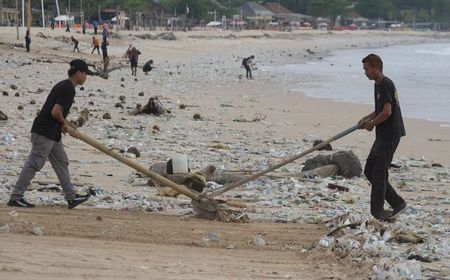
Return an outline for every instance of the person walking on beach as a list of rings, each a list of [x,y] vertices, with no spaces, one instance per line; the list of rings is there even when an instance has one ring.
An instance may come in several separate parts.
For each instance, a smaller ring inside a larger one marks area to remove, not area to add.
[[[136,76],[137,74],[138,56],[142,53],[139,51],[134,47],[132,47],[131,50],[129,50],[127,54],[131,65],[132,75]]]
[[[103,58],[103,62],[105,63],[109,58],[107,51],[107,46],[110,44],[105,40],[103,41],[102,42],[101,47]]]
[[[30,154],[24,165],[7,204],[8,206],[33,208],[35,206],[24,199],[24,194],[37,171],[41,170],[48,159],[56,173],[58,178],[69,209],[73,208],[89,199],[89,195],[80,195],[76,193],[70,179],[70,175],[68,167],[69,162],[61,138],[61,133],[67,133],[69,124],[66,120],[68,114],[73,103],[76,92],[75,87],[79,85],[83,85],[89,75],[94,74],[88,68],[87,64],[83,60],[75,59],[70,62],[70,68],[68,71],[68,79],[59,82],[53,87],[37,117],[34,120],[31,130],[31,140],[32,146]]]
[[[252,62],[254,58],[254,55],[250,55],[252,56],[245,58],[242,60],[242,64],[246,70],[246,78],[249,79],[253,79],[252,76]]]
[[[78,47],[79,43],[79,41],[72,36],[71,35],[72,44],[73,42],[74,46],[73,52],[75,52],[75,50],[78,50],[79,53],[80,51]]]
[[[87,24],[86,20],[82,25],[82,33],[85,34],[86,32]]]
[[[53,15],[50,17],[50,24],[51,30],[54,30],[55,24],[55,19]]]
[[[93,46],[93,48],[91,53],[92,55],[94,51],[97,50],[98,54],[100,54],[100,50],[99,49],[100,45],[100,41],[94,36],[93,35],[93,40],[91,46]]]
[[[97,34],[98,26],[98,24],[96,20],[94,20],[93,23],[94,34]]]
[[[27,29],[26,33],[25,40],[26,51],[29,52],[30,52],[30,50],[31,38],[30,33]]]
[[[402,136],[406,135],[399,102],[397,90],[392,80],[383,75],[383,63],[380,57],[374,54],[368,54],[362,61],[365,74],[369,79],[375,82],[374,87],[375,109],[372,113],[362,118],[359,122],[368,131],[372,131],[375,126],[376,134],[374,143],[368,156],[364,170],[364,174],[372,185],[371,194],[371,207],[370,211],[373,217],[379,220],[393,219],[406,209],[406,202],[394,189],[388,180],[389,174],[389,168],[394,154]],[[393,209],[390,216],[384,212],[384,203],[385,199]]]
[[[70,25],[68,21],[66,24],[66,28],[65,32],[68,33],[66,32],[70,33]]]
[[[107,41],[107,40],[109,37],[109,32],[108,27],[106,23],[104,23],[103,26],[102,35],[103,41]]]

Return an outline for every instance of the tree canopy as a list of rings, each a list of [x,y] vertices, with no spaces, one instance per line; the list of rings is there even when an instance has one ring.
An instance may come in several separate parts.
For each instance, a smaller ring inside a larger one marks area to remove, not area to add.
[[[318,17],[334,17],[338,15],[344,16],[349,15],[358,15],[372,19],[400,20],[406,22],[421,21],[450,23],[450,0],[444,0],[330,0],[279,0],[280,4],[288,8],[294,12],[306,14]],[[72,0],[70,6],[71,11],[80,11],[80,7],[81,3],[86,18],[88,19],[98,15],[98,9],[111,8],[118,8],[133,13],[138,11],[143,12],[149,11],[154,6],[162,7],[174,14],[186,14],[186,6],[189,10],[188,17],[198,20],[212,20],[214,10],[219,20],[224,15],[228,17],[234,14],[239,14],[239,7],[247,1],[243,0],[162,0],[158,1],[146,0],[79,0],[81,1]],[[48,14],[56,14],[56,5],[54,0],[44,0],[44,5]],[[59,7],[62,14],[68,9],[69,0],[59,1]],[[3,6],[10,7],[15,7],[15,0],[2,0]],[[33,8],[40,9],[40,1],[35,0],[31,0],[31,4]],[[278,0],[260,0],[259,3],[274,2],[278,2]]]

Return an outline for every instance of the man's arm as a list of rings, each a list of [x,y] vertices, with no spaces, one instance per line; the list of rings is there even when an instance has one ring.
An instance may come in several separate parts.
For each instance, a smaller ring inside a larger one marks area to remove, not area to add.
[[[365,116],[360,120],[359,119],[358,124],[365,123],[375,118],[376,114],[374,110],[373,112],[372,112],[369,114]]]
[[[65,133],[68,131],[67,126],[69,125],[66,121],[63,115],[63,108],[61,105],[57,104],[55,104],[51,112],[52,117],[60,123],[62,132]]]
[[[382,123],[388,119],[391,116],[392,112],[392,106],[390,102],[386,102],[383,106],[383,109],[374,119],[369,121],[364,124],[364,128],[369,131],[373,130],[374,127]]]

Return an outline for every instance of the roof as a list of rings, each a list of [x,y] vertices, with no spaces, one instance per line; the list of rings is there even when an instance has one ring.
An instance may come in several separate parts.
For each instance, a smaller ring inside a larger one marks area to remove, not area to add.
[[[274,13],[265,7],[255,2],[248,2],[243,5],[242,5],[240,9],[244,17],[252,17],[259,16],[266,17],[270,17],[274,15]]]
[[[289,14],[293,13],[293,12],[278,3],[270,2],[267,3],[263,6],[275,14]]]

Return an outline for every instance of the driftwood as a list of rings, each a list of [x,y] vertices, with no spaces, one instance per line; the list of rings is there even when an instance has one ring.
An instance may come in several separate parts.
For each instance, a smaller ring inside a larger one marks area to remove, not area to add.
[[[153,96],[155,97],[150,97],[146,105],[142,106],[141,104],[137,104],[136,107],[130,114],[134,116],[136,115],[143,114],[152,114],[157,116],[164,115],[168,115],[172,112],[170,110],[165,108],[159,100],[157,96]]]

